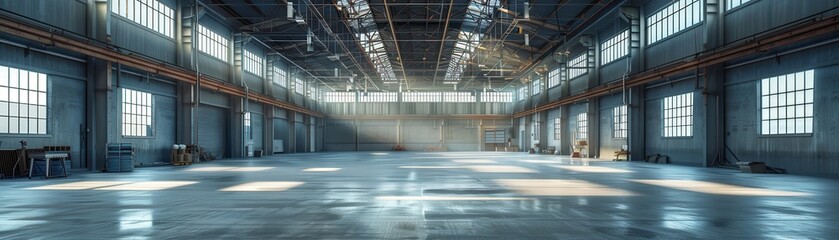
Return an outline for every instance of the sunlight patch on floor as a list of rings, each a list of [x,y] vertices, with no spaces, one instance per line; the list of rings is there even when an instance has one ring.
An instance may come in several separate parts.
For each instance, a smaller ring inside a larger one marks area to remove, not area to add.
[[[298,182],[276,181],[263,181],[259,182],[253,182],[245,183],[229,187],[219,190],[220,191],[245,192],[274,192],[285,191],[299,186],[305,183],[303,182]]]
[[[519,194],[538,196],[635,196],[636,194],[626,190],[614,188],[581,180],[549,179],[499,179],[494,181],[498,184]]]
[[[693,180],[630,180],[635,182],[675,189],[709,194],[720,195],[747,196],[806,196],[811,195],[807,193],[760,188],[740,186],[718,183]]]

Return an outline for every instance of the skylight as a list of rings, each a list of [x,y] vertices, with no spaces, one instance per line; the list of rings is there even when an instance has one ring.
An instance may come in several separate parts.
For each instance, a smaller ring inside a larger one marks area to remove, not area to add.
[[[455,44],[447,71],[443,83],[446,84],[456,84],[462,79],[462,75],[465,69],[466,63],[471,58],[473,53],[480,43],[481,39],[484,37],[483,33],[490,24],[492,16],[496,8],[500,5],[498,0],[471,0],[460,31],[458,35],[458,39]]]
[[[349,14],[350,24],[356,32],[356,36],[363,48],[363,50],[369,57],[380,76],[382,81],[386,83],[391,82],[396,82],[397,80],[379,32],[374,20],[368,4],[366,0],[339,0],[338,5],[347,9]]]

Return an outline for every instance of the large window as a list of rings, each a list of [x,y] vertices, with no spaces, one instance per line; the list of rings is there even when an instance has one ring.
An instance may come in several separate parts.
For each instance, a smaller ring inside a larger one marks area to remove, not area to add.
[[[560,84],[560,74],[559,74],[561,69],[559,67],[553,70],[548,73],[548,80],[549,88],[557,86]]]
[[[319,95],[318,97],[319,92],[318,89],[315,84],[310,83],[309,86],[309,88],[307,94],[310,99],[318,99]]]
[[[667,97],[663,99],[663,126],[662,137],[689,137],[693,136],[692,128],[693,126],[693,101],[694,95],[692,92],[679,95]]]
[[[243,123],[244,127],[244,135],[245,139],[253,139],[253,134],[251,120],[251,116],[250,112],[245,112],[244,115],[244,119]]]
[[[277,67],[273,67],[273,77],[272,82],[282,87],[286,87],[287,85],[287,73],[284,69]]]
[[[134,136],[141,137],[152,136],[152,116],[153,112],[152,103],[153,103],[152,94],[123,88],[122,91],[122,136]]]
[[[572,79],[587,73],[588,69],[587,62],[587,55],[588,54],[584,53],[572,59],[568,62],[568,79]]]
[[[47,75],[40,73],[0,66],[0,134],[47,134]]]
[[[482,92],[480,98],[481,96],[481,102],[487,102],[506,103],[513,102],[513,96],[512,92]]]
[[[577,115],[577,138],[578,140],[582,140],[587,139],[588,134],[587,115],[586,113],[581,113]]]
[[[470,92],[443,92],[443,102],[454,102],[458,103],[471,102],[476,102],[477,100],[474,94]]]
[[[814,70],[808,70],[779,76],[762,79],[760,88],[761,96],[761,134],[766,135],[791,134],[807,134],[813,132],[814,78]]]
[[[403,92],[402,95],[402,102],[442,102],[442,92]]]
[[[651,44],[683,30],[701,22],[704,18],[703,9],[703,0],[677,0],[647,18],[647,35],[648,43]]]
[[[526,99],[530,96],[528,93],[528,87],[530,87],[526,85],[519,87],[518,95],[519,101],[522,101]]]
[[[294,85],[294,89],[297,94],[304,95],[305,93],[305,84],[303,80],[299,78],[295,78]]]
[[[362,93],[359,97],[359,102],[397,102],[397,92],[371,92],[367,93]]]
[[[726,5],[725,9],[728,10],[735,8],[752,0],[726,0]]]
[[[126,18],[136,23],[153,30],[170,38],[174,38],[174,18],[175,14],[173,9],[168,7],[157,0],[111,0],[111,12]]]
[[[542,89],[541,88],[541,80],[537,78],[531,81],[532,93],[533,96],[540,94]]]
[[[244,70],[253,74],[260,77],[264,77],[264,60],[262,57],[255,54],[249,51],[245,50],[244,53],[243,66]]]
[[[626,105],[622,106],[613,108],[613,138],[627,138],[628,132],[628,110]]]
[[[228,44],[229,40],[217,33],[201,25],[197,25],[197,31],[198,35],[197,38],[197,46],[198,50],[216,58],[223,61],[228,62]]]
[[[554,133],[554,140],[561,140],[561,119],[559,118],[555,118],[554,121],[553,125]]]
[[[603,65],[611,62],[628,55],[629,53],[629,30],[627,29],[606,41],[601,44],[601,65]]]
[[[539,140],[540,138],[540,133],[541,125],[539,121],[534,121],[532,125],[532,130],[533,140]]]
[[[351,103],[355,102],[355,96],[356,92],[325,92],[324,95],[324,102],[339,103]]]

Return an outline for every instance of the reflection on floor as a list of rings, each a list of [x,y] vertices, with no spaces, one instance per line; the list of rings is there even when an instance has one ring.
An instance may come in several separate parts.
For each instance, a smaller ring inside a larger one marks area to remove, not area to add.
[[[791,175],[745,174],[730,170],[625,162],[572,159],[565,156],[486,152],[425,153],[421,152],[329,152],[323,153],[288,154],[252,159],[223,160],[183,167],[140,168],[131,173],[77,173],[68,178],[41,180],[0,180],[0,238],[89,239],[135,238],[214,239],[220,238],[297,239],[605,239],[815,238],[828,239],[839,233],[839,181]]]

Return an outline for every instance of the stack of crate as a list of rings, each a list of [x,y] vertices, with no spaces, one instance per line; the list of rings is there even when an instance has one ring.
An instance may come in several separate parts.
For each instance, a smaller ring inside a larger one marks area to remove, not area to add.
[[[108,143],[106,149],[106,172],[129,172],[133,171],[134,167],[134,151],[132,143]]]

